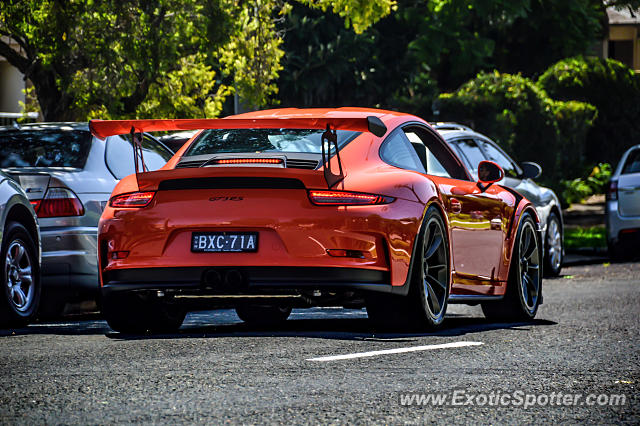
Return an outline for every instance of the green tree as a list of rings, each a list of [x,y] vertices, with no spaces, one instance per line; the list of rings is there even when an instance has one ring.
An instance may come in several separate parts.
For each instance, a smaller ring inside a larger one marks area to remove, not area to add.
[[[32,82],[45,120],[79,120],[92,117],[137,117],[155,113],[162,113],[173,116],[189,116],[220,112],[220,103],[234,86],[250,105],[263,106],[277,88],[272,84],[280,69],[282,33],[276,29],[276,24],[291,7],[284,0],[256,0],[252,2],[228,0],[7,0],[0,4],[0,35],[7,37],[0,40],[0,53]],[[392,0],[375,0],[349,8],[349,2],[338,2],[332,7],[359,31],[392,10]],[[327,8],[330,1],[306,1],[317,8]],[[161,105],[161,96],[184,97]],[[195,86],[204,86],[211,90],[194,90]],[[148,96],[158,96],[155,101]]]
[[[280,98],[286,105],[307,106],[360,104],[404,109],[425,116],[431,115],[431,103],[439,91],[453,90],[480,71],[498,68],[534,76],[562,57],[586,52],[600,36],[603,11],[598,0],[569,0],[561,2],[554,0],[399,0],[395,12],[384,18],[361,34],[343,31],[336,17],[317,14],[303,7],[295,7],[283,27],[290,29],[285,36],[285,68],[279,80]]]

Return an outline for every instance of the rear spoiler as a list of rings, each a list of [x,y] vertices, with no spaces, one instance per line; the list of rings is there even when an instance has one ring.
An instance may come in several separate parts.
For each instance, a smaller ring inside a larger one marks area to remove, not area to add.
[[[369,132],[380,138],[387,132],[387,128],[378,116],[356,117],[340,117],[332,118],[308,116],[303,118],[234,118],[212,119],[171,119],[115,120],[90,120],[89,125],[91,133],[101,139],[114,135],[131,134],[133,146],[136,175],[140,172],[140,165],[143,171],[147,171],[142,155],[141,138],[141,132],[213,129],[266,129],[270,128],[281,129],[325,129],[322,138],[322,157],[325,179],[329,188],[344,179],[344,174],[338,150],[336,130],[345,130],[365,132]],[[338,162],[338,174],[333,173],[329,161],[333,145]],[[327,146],[325,151],[325,142]]]

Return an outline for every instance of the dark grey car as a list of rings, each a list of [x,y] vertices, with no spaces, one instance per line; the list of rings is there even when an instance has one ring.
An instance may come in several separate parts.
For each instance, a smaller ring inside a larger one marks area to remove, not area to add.
[[[118,136],[100,140],[90,135],[87,123],[39,123],[21,126],[0,128],[0,168],[15,178],[24,189],[38,216],[42,242],[42,314],[47,315],[58,315],[67,302],[97,298],[99,288],[96,244],[98,220],[116,183],[122,178],[134,172],[131,143],[125,138]],[[149,135],[145,135],[143,146],[145,162],[151,170],[159,169],[174,153]]]
[[[529,162],[517,163],[512,159],[494,142],[484,135],[480,134],[465,126],[454,123],[435,123],[431,124],[456,151],[465,163],[475,179],[477,179],[477,165],[480,161],[487,160],[497,163],[504,169],[505,177],[499,184],[515,189],[534,204],[543,228],[545,258],[544,271],[547,275],[556,276],[560,273],[564,256],[563,237],[563,222],[560,203],[555,193],[550,189],[536,184],[533,179],[538,178],[542,171],[539,165]]]
[[[30,322],[36,315],[40,298],[41,291],[39,275],[40,267],[40,237],[35,212],[24,191],[12,178],[4,173],[0,172],[0,267],[1,275],[0,284],[2,288],[0,295],[0,326],[23,326]]]

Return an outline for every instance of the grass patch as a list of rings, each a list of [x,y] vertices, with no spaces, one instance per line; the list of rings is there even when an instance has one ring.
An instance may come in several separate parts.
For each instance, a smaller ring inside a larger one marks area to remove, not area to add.
[[[606,231],[604,226],[593,226],[591,227],[571,227],[565,228],[564,239],[565,248],[569,249],[582,248],[607,248]]]

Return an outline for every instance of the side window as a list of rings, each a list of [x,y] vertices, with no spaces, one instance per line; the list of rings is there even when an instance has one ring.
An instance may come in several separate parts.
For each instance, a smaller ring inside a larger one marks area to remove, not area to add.
[[[480,162],[485,160],[484,154],[475,142],[474,140],[468,139],[462,139],[455,142],[457,146],[462,153],[466,158],[468,165],[469,163],[470,170],[474,176],[477,176],[477,167]]]
[[[516,178],[519,177],[519,174],[516,166],[513,161],[499,150],[492,144],[481,140],[477,140],[477,143],[481,145],[485,152],[489,160],[494,162],[501,166],[505,172],[505,176]]]
[[[107,139],[106,144],[105,160],[109,169],[117,179],[121,179],[128,175],[135,173],[135,168],[133,160],[133,150],[132,145],[126,137],[122,136],[112,136]],[[146,165],[150,171],[157,170],[166,164],[166,162],[174,155],[169,150],[147,135],[144,135],[142,145],[144,160]]]
[[[411,129],[405,130],[405,134],[419,157],[425,169],[427,174],[444,177],[452,177],[449,173],[435,156],[424,143],[415,131]]]
[[[630,152],[628,156],[622,171],[621,174],[627,174],[640,173],[640,149],[637,149],[631,152]]]
[[[449,143],[451,147],[452,147],[459,157],[470,171],[472,168],[467,158],[462,151],[458,141],[450,141]]]
[[[416,153],[402,131],[394,131],[383,143],[380,150],[380,155],[383,160],[391,165],[405,169],[417,171],[421,173],[426,173]]]

